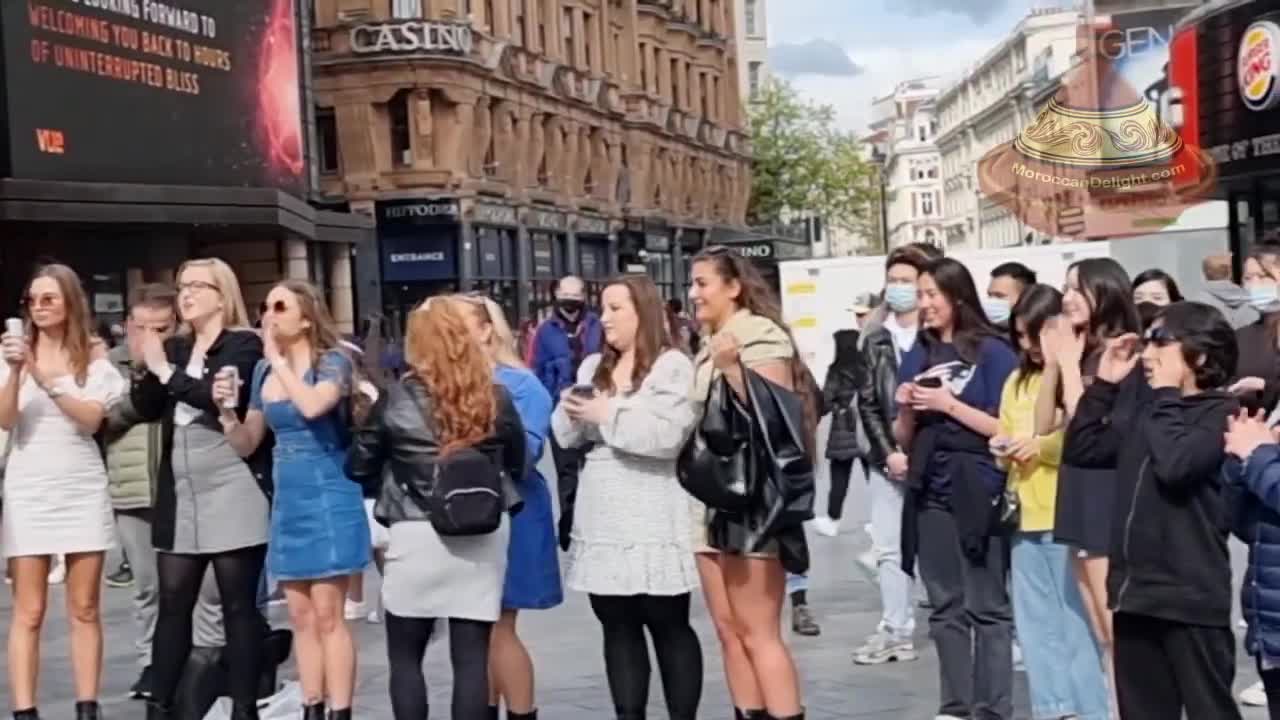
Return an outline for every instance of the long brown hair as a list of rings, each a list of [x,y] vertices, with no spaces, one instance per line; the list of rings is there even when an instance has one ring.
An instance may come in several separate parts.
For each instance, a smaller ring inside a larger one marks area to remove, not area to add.
[[[664,305],[655,283],[646,275],[624,275],[609,281],[603,289],[620,285],[626,289],[637,316],[637,327],[631,383],[631,391],[637,390],[660,355],[664,352],[674,347]],[[592,379],[592,384],[605,393],[616,392],[613,375],[622,353],[606,342],[602,347],[602,357]]]
[[[65,320],[63,343],[77,385],[83,387],[86,381],[91,352],[91,340],[90,329],[92,325],[88,301],[79,277],[69,266],[54,263],[42,266],[36,270],[27,286],[28,298],[32,284],[39,278],[50,278],[56,282],[62,297]],[[28,335],[32,340],[33,357],[38,351],[39,345],[37,341],[40,330],[28,316]]]
[[[497,397],[490,371],[490,363],[483,350],[468,331],[458,303],[445,298],[431,298],[409,315],[406,332],[406,360],[412,371],[426,386],[432,402],[432,421],[440,440],[442,454],[483,441],[494,433],[497,419]]]
[[[367,357],[362,357],[344,342],[320,289],[312,283],[297,279],[285,279],[278,282],[275,286],[290,292],[297,301],[301,317],[311,325],[305,332],[311,351],[311,363],[314,370],[323,354],[331,351],[338,352],[348,360],[352,369],[350,392],[352,421],[357,425],[361,424],[371,409],[374,400],[358,390],[361,382],[373,376],[366,367]]]
[[[701,263],[708,263],[723,282],[737,281],[740,290],[735,302],[736,306],[771,321],[786,333],[794,352],[790,362],[793,391],[800,394],[804,404],[805,436],[805,445],[812,460],[815,453],[816,432],[818,423],[817,388],[813,377],[799,356],[799,351],[790,328],[782,319],[781,305],[777,295],[751,262],[726,246],[711,246],[694,255],[691,266]]]

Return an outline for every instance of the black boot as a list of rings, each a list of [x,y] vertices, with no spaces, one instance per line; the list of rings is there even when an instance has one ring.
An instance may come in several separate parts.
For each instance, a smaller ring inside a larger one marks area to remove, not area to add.
[[[805,720],[805,714],[803,710],[799,714],[783,718],[770,715],[766,714],[764,717],[770,720]]]
[[[39,714],[36,708],[32,707],[27,709],[14,711],[12,715],[14,720],[40,720]]]
[[[148,701],[146,704],[147,709],[146,716],[146,720],[173,720],[174,716],[172,712],[171,706],[154,701]]]
[[[329,720],[351,720],[352,716],[352,711],[350,707],[345,709],[337,710],[331,710],[329,716]]]
[[[325,720],[325,705],[323,701],[303,706],[303,720]]]
[[[99,720],[100,716],[99,702],[95,701],[78,701],[75,705],[75,714],[76,720]]]
[[[259,720],[258,708],[255,702],[247,705],[233,705],[230,720]]]
[[[769,720],[768,715],[764,709],[751,710],[735,709],[735,720]]]
[[[514,713],[508,710],[506,716],[507,720],[538,720],[538,711],[535,709],[527,713],[523,714],[519,713]]]
[[[486,712],[485,716],[486,720],[499,720],[499,706],[488,706]]]

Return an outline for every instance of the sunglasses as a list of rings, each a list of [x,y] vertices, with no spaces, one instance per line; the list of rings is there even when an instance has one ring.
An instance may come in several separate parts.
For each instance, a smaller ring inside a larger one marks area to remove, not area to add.
[[[278,300],[272,303],[263,302],[260,306],[260,314],[265,315],[269,312],[273,312],[276,314],[282,314],[286,312],[288,308],[284,301]]]
[[[62,299],[60,295],[49,293],[37,295],[29,295],[23,298],[23,304],[28,307],[35,308],[47,308],[54,307],[61,303]]]
[[[1164,326],[1153,326],[1144,333],[1143,340],[1144,344],[1154,345],[1157,347],[1163,347],[1180,341]]]
[[[177,289],[179,293],[184,292],[193,292],[209,290],[215,292],[220,290],[219,286],[215,284],[202,281],[190,281],[177,284]]]

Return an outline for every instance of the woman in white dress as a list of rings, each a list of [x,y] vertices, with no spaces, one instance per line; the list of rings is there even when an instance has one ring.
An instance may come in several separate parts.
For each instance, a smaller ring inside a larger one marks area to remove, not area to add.
[[[4,363],[0,365],[0,428],[12,432],[12,448],[6,469],[3,514],[3,546],[13,584],[14,603],[8,641],[10,688],[15,720],[39,720],[36,704],[40,633],[47,605],[47,584],[51,555],[65,555],[68,610],[77,720],[97,720],[103,647],[99,611],[104,552],[114,545],[114,526],[105,465],[93,437],[104,417],[105,409],[125,392],[125,381],[105,356],[94,357],[87,300],[78,277],[69,267],[53,264],[39,269],[28,287],[26,302],[30,317],[24,334],[5,334],[2,341]]]
[[[567,585],[586,594],[603,630],[606,673],[618,720],[639,720],[646,717],[650,674],[647,634],[653,639],[670,720],[696,720],[702,690],[703,670],[700,642],[690,624],[691,593],[699,584],[694,552],[693,500],[678,483],[676,460],[696,422],[696,409],[688,394],[694,378],[694,364],[672,343],[662,302],[653,281],[643,276],[627,276],[604,287],[601,300],[605,345],[603,352],[586,358],[579,369],[576,386],[565,393],[552,418],[553,431],[562,448],[592,446],[581,474],[567,563]]]

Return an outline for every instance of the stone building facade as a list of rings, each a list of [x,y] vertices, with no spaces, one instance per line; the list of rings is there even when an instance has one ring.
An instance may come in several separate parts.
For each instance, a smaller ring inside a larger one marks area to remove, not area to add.
[[[668,296],[683,294],[683,258],[701,246],[713,228],[742,225],[749,191],[748,155],[733,38],[735,22],[732,0],[315,0],[312,22],[312,70],[320,183],[325,194],[376,216],[379,235],[378,266],[386,311],[398,312],[430,294],[458,289],[485,290],[503,303],[514,320],[532,318],[547,305],[556,276],[577,272],[597,282],[619,271],[648,270]],[[374,259],[361,256],[357,262],[367,274]]]

